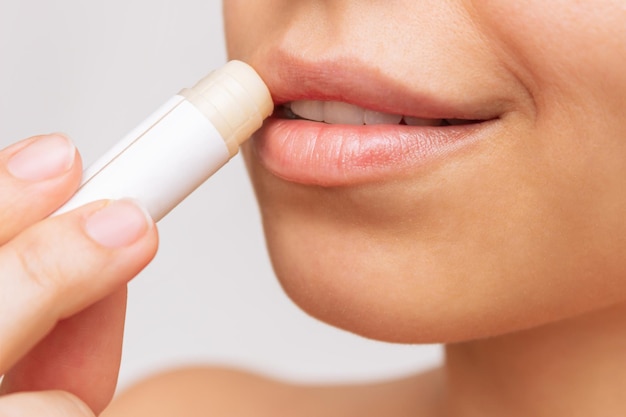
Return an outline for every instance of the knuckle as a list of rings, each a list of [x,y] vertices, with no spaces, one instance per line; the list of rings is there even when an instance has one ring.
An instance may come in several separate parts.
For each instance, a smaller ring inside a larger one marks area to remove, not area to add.
[[[57,291],[63,288],[66,283],[65,277],[61,267],[55,260],[51,261],[51,259],[44,254],[52,252],[46,243],[38,242],[29,242],[28,244],[22,245],[18,248],[13,248],[14,258],[18,264],[18,267],[21,273],[21,278],[28,283],[44,291]]]
[[[68,406],[69,411],[74,412],[69,414],[73,417],[95,417],[94,413],[88,406],[88,405],[75,395],[66,391],[57,391],[57,394],[64,398]]]

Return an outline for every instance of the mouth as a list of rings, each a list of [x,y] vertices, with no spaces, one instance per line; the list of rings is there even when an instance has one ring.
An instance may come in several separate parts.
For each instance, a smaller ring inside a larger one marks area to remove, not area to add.
[[[348,186],[392,180],[428,169],[428,167],[487,136],[491,127],[498,122],[506,110],[506,102],[489,95],[468,99],[466,95],[455,93],[436,94],[425,89],[413,91],[400,81],[351,60],[328,62],[304,62],[275,53],[270,63],[250,63],[257,69],[268,85],[275,101],[275,112],[254,136],[251,142],[253,152],[264,167],[275,176],[290,182],[327,187]]]
[[[484,120],[464,119],[439,119],[421,118],[399,114],[387,113],[366,109],[349,103],[330,101],[298,100],[278,106],[274,115],[280,118],[294,120],[305,120],[330,124],[338,124],[358,126],[389,125],[422,126],[457,126],[484,122]]]

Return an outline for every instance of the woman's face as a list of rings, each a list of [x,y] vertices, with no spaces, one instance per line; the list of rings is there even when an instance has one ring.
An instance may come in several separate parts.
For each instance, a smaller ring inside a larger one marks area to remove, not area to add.
[[[457,341],[522,329],[610,305],[626,298],[626,3],[622,0],[572,1],[473,1],[225,0],[224,6],[229,56],[251,63],[268,83],[277,105],[286,104],[246,146],[244,152],[260,205],[270,253],[277,276],[292,299],[313,316],[368,337],[401,342]],[[296,115],[329,123],[292,118]]]

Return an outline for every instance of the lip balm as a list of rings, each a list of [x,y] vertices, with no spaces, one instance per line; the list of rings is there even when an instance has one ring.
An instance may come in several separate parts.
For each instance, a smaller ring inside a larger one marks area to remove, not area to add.
[[[132,198],[142,203],[154,220],[159,221],[186,197],[234,156],[239,151],[239,146],[253,134],[273,111],[273,103],[269,90],[260,77],[250,66],[240,61],[232,61],[199,81],[194,87],[183,90],[164,104],[101,157],[84,171],[82,183],[75,195],[54,214],[58,214],[71,210],[89,202],[104,199]]]

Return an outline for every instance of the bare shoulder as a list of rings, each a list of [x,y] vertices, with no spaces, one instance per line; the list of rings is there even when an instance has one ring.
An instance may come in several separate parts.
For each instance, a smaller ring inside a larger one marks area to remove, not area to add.
[[[281,397],[289,397],[290,386],[253,374],[232,369],[208,367],[204,368],[186,368],[163,373],[142,381],[116,397],[112,403],[102,415],[102,417],[154,417],[183,415],[187,417],[226,416],[242,416],[251,415],[252,405],[271,411],[273,399]]]
[[[182,415],[189,417],[209,417],[213,416],[228,417],[259,417],[285,415],[296,417],[309,417],[322,415],[326,417],[369,416],[432,416],[440,372],[434,371],[398,380],[367,384],[341,385],[305,385],[288,383],[233,369],[210,367],[182,369],[161,374],[140,383],[118,396],[101,417],[160,417]]]

